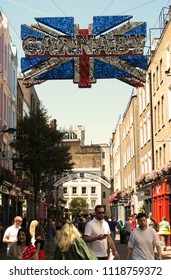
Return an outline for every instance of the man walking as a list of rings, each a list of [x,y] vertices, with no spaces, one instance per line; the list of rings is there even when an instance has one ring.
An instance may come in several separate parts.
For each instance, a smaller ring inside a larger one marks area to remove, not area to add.
[[[153,213],[151,212],[150,211],[147,219],[147,226],[155,229],[156,230],[158,225],[154,217],[153,218]]]
[[[124,227],[126,232],[125,233],[126,237],[126,241],[128,242],[130,235],[132,231],[132,223],[130,217],[128,217],[124,224]]]
[[[18,216],[17,215],[14,219],[14,221],[13,225],[7,228],[4,234],[3,238],[3,242],[7,244],[7,254],[8,256],[9,249],[11,245],[17,241],[17,237],[18,231],[21,226],[23,219],[22,221],[22,217]]]
[[[114,239],[115,241],[116,231],[117,222],[116,218],[112,216],[111,220],[108,220],[109,227],[111,232],[111,236],[114,242]]]
[[[157,259],[162,259],[161,250],[161,246],[156,232],[153,228],[149,227],[147,227],[147,218],[145,213],[139,213],[137,216],[138,223],[138,227],[133,230],[130,235],[129,242],[128,240],[128,245],[126,259],[129,260],[131,256],[132,258],[130,259],[135,260],[154,260],[154,250],[155,246],[158,254]]]
[[[104,211],[104,207],[101,205],[96,205],[95,210],[95,217],[91,221],[87,223],[85,228],[84,239],[89,247],[94,253],[97,256],[98,260],[107,260],[108,258],[108,245],[109,245],[113,253],[115,259],[119,259],[119,256],[117,251],[113,240],[112,239],[110,229],[108,223],[104,220],[104,216],[105,212]]]

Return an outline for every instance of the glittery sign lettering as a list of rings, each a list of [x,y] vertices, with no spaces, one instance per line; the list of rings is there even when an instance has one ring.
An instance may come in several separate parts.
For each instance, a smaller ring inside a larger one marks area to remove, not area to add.
[[[30,26],[26,25],[21,25],[21,35],[25,57],[21,59],[21,69],[23,74],[24,84],[29,87],[35,84],[39,84],[47,80],[54,79],[73,79],[73,82],[78,84],[80,88],[88,88],[99,79],[115,78],[127,83],[136,87],[143,86],[145,79],[145,71],[147,68],[147,56],[143,55],[146,37],[146,23],[142,22],[130,22],[131,16],[101,16],[93,18],[93,24],[89,24],[88,29],[79,29],[79,24],[74,24],[74,20],[72,17],[50,18],[35,18],[38,23]]]

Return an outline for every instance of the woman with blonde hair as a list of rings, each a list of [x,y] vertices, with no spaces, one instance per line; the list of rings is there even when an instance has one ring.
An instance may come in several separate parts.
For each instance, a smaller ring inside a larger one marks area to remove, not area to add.
[[[32,220],[29,227],[29,231],[31,236],[31,243],[34,244],[35,244],[35,240],[36,242],[35,237],[35,232],[36,226],[40,223],[36,220]]]
[[[85,242],[82,238],[80,233],[77,229],[71,222],[68,221],[62,226],[60,235],[58,239],[57,240],[57,244],[54,256],[54,259],[63,260],[97,260],[96,256],[94,254],[88,247]]]

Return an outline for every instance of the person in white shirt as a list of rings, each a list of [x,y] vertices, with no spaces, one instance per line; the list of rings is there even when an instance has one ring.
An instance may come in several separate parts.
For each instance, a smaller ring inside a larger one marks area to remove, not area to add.
[[[96,205],[95,210],[95,217],[91,221],[86,224],[84,235],[84,239],[87,243],[88,247],[93,251],[96,256],[98,260],[107,260],[108,258],[108,243],[113,253],[115,259],[119,259],[119,256],[115,246],[115,244],[111,236],[110,228],[109,227],[108,223],[104,219],[104,213],[105,215],[104,207],[101,205]]]
[[[157,259],[162,259],[161,250],[160,240],[158,238],[157,233],[153,228],[149,227],[147,227],[147,218],[145,213],[139,213],[137,216],[138,223],[138,227],[133,230],[130,235],[129,241],[128,242],[126,260],[130,260],[130,256],[132,260],[154,260],[154,249],[156,246],[157,254]]]
[[[11,245],[17,241],[17,237],[18,231],[21,227],[22,221],[23,221],[21,216],[17,216],[14,218],[14,222],[12,226],[8,227],[5,231],[3,238],[3,242],[7,244],[7,257],[8,255],[9,249]]]
[[[153,213],[151,212],[149,212],[147,220],[147,227],[150,227],[155,229],[155,231],[157,227],[157,223],[154,217],[153,218]]]

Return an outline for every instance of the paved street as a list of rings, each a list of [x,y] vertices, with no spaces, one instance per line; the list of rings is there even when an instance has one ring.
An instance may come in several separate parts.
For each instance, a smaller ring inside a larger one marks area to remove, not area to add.
[[[116,235],[116,239],[115,241],[116,247],[120,256],[120,260],[125,260],[126,250],[126,244],[121,244],[119,238],[119,234]],[[171,246],[169,246],[167,250],[168,251],[163,251],[162,249],[162,253],[163,259],[171,259]],[[6,249],[4,245],[3,250],[1,247],[0,250],[0,260],[5,260],[7,259],[6,254]],[[53,260],[54,251],[50,251],[52,252],[46,252],[46,259],[49,260]]]

